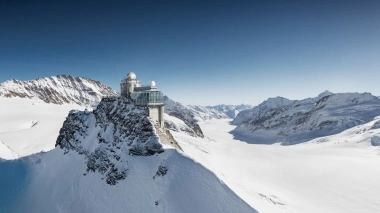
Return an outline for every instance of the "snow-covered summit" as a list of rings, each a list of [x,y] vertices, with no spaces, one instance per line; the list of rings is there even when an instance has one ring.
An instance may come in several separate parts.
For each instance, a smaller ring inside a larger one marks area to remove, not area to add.
[[[68,103],[75,103],[84,106],[95,107],[100,101],[103,96],[113,96],[118,94],[114,90],[98,81],[96,81],[86,78],[75,77],[68,75],[57,75],[59,76],[46,77],[28,81],[10,80],[0,84],[0,96],[7,97],[36,98],[40,99],[47,103],[61,104]]]
[[[316,101],[317,101],[322,98],[326,96],[332,95],[335,94],[329,91],[330,90],[325,90],[325,91],[321,93],[317,96]]]
[[[176,142],[169,132],[159,128],[148,116],[148,112],[144,107],[140,107],[129,104],[122,98],[104,98],[93,112],[72,110],[61,129],[55,148],[47,153],[40,153],[14,161],[0,161],[1,172],[8,175],[0,175],[0,183],[7,183],[0,192],[0,209],[4,212],[153,212],[183,213],[200,212],[220,213],[225,212],[256,212],[233,192],[211,172],[173,148]]]
[[[104,98],[93,112],[71,111],[69,115],[64,123],[57,140],[56,145],[63,149],[68,153],[72,150],[84,155],[87,160],[87,171],[98,171],[105,176],[107,183],[114,185],[117,181],[125,178],[128,168],[128,164],[125,160],[127,155],[148,156],[164,152],[158,134],[155,132],[160,130],[155,127],[155,123],[149,118],[147,110],[143,107],[127,103],[121,96],[120,98]],[[175,143],[174,139],[169,142]],[[171,134],[167,131],[166,134]]]
[[[249,137],[255,141],[266,142],[271,143],[280,141],[286,144],[290,144],[302,142],[318,137],[335,134],[357,125],[365,123],[380,115],[380,99],[368,93],[341,93],[333,94],[329,92],[324,92],[318,98],[309,98],[297,101],[292,101],[282,98],[270,99],[251,109],[240,112],[232,123],[239,126],[233,132],[236,137]]]
[[[292,104],[294,101],[281,97],[276,97],[274,98],[269,98],[257,106],[250,109],[244,110],[237,115],[233,121],[233,124],[237,125],[241,123],[247,118],[251,117],[255,117],[264,112],[270,109],[279,108]]]

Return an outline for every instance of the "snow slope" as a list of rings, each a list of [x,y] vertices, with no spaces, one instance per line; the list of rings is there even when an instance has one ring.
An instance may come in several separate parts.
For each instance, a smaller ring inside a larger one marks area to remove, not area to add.
[[[281,142],[286,145],[304,142],[319,137],[335,134],[357,125],[364,124],[380,114],[380,99],[368,93],[345,93],[331,94],[325,91],[317,98],[310,98],[298,101],[293,101],[283,98],[268,99],[268,100],[250,110],[243,111],[234,119],[233,124],[239,125],[233,132],[236,138],[243,140],[249,140],[254,143],[270,143]]]
[[[4,159],[9,160],[15,159],[19,157],[17,153],[16,153],[8,147],[5,144],[0,141],[0,158]]]
[[[233,192],[211,172],[171,147],[161,144],[161,139],[156,131],[155,123],[147,117],[147,111],[142,107],[137,107],[126,103],[120,98],[103,100],[93,112],[71,111],[64,124],[57,140],[56,148],[46,153],[40,153],[13,161],[0,161],[0,168],[2,172],[0,176],[0,208],[5,212],[174,212],[256,212]]]
[[[0,162],[0,167],[4,173],[18,175],[8,180],[4,175],[0,175],[0,185],[2,189],[0,193],[1,198],[6,197],[13,197],[17,199],[8,201],[1,199],[0,206],[3,213],[14,212],[125,212],[152,212],[173,213],[182,212],[186,213],[201,212],[256,212],[236,195],[212,173],[199,164],[180,154],[175,149],[166,149],[164,153],[154,156],[147,157],[130,156],[126,155],[124,162],[128,162],[129,169],[126,178],[114,186],[107,184],[100,173],[91,173],[83,175],[86,171],[86,161],[83,156],[73,152],[65,155],[63,150],[58,148],[46,153],[42,153],[11,162]],[[168,170],[166,175],[162,176],[157,175],[157,169],[163,164]]]
[[[38,99],[18,98],[19,97],[8,98],[0,97],[0,141],[3,143],[20,156],[24,156],[43,151],[48,151],[53,149],[61,127],[69,111],[73,109],[84,109],[84,107],[74,104],[63,104],[65,105],[49,104]],[[0,158],[8,158],[1,153],[0,152]]]
[[[47,78],[47,77],[29,81],[10,80],[0,84],[0,96],[5,97],[37,98],[47,103],[61,104],[68,103],[73,103],[88,107],[95,107],[100,101],[103,96],[114,96],[118,94],[111,88],[104,85],[100,82],[85,78],[74,77],[69,75],[59,75]]]
[[[262,213],[284,212],[301,213],[352,213],[362,212],[371,213],[380,212],[380,187],[378,183],[380,175],[380,148],[370,143],[374,138],[380,136],[380,129],[373,129],[374,124],[380,121],[380,116],[375,119],[365,124],[359,125],[337,134],[315,139],[308,142],[289,146],[257,144],[247,143],[237,140],[229,132],[236,127],[229,124],[230,120],[211,120],[200,124],[205,134],[204,139],[191,137],[181,132],[173,132],[172,134],[187,154],[211,170],[220,178],[235,192],[249,204]]]
[[[29,81],[10,80],[0,84],[0,140],[18,155],[24,156],[43,151],[47,151],[53,149],[59,130],[69,111],[73,109],[84,109],[85,107],[92,108],[96,106],[104,96],[114,96],[118,94],[115,91],[99,82],[86,78],[81,78],[65,75],[48,77]],[[0,152],[0,157],[6,158],[8,157]]]

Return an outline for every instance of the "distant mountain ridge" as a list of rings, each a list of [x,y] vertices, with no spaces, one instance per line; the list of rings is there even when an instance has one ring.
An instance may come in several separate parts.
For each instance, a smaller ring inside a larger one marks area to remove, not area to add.
[[[236,117],[239,112],[247,109],[251,109],[253,106],[246,104],[235,105],[231,105],[219,104],[221,105],[209,106],[189,105],[186,106],[193,110],[197,115],[198,113],[199,120],[204,120],[202,121],[213,119],[234,118]]]
[[[231,132],[237,137],[249,137],[251,141],[256,141],[260,143],[270,143],[281,142],[284,144],[292,144],[304,142],[315,138],[339,133],[351,127],[365,123],[380,115],[380,101],[379,97],[374,96],[369,93],[338,93],[336,94],[326,91],[315,98],[309,98],[295,101],[280,97],[270,98],[252,109],[243,111],[239,113],[232,123],[238,126]]]
[[[165,95],[165,112],[167,115],[165,119],[165,126],[169,129],[175,131],[182,131],[186,132],[190,135],[196,137],[204,137],[203,133],[198,123],[208,120],[215,119],[223,119],[234,118],[239,112],[252,107],[251,105],[226,105],[206,106],[188,105],[184,105],[169,98]]]
[[[100,101],[103,96],[113,96],[118,95],[116,91],[98,81],[95,81],[88,78],[76,77],[69,75],[57,75],[59,76],[46,77],[28,81],[10,80],[0,84],[0,96],[7,97],[36,98],[40,99],[47,103],[59,104],[70,103],[75,103],[84,106],[95,107]]]
[[[75,77],[68,75],[57,75],[59,76],[46,77],[28,81],[10,80],[0,84],[0,96],[11,98],[11,97],[30,98],[37,98],[47,103],[59,104],[72,103],[87,107],[95,108],[104,96],[118,96],[118,93],[111,88],[98,81],[87,78]],[[252,108],[252,106],[243,104],[239,105],[225,105],[207,106],[185,105],[165,97],[165,109],[166,117],[165,126],[172,131],[183,131],[194,137],[203,137],[203,132],[197,123],[212,119],[223,119],[234,118],[241,111]]]

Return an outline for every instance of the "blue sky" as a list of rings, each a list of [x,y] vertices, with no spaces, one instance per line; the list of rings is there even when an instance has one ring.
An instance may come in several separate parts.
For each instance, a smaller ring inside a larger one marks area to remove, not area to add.
[[[316,96],[327,89],[333,92],[369,92],[380,96],[380,1],[352,1],[348,0],[316,1],[264,1],[260,0],[234,1],[58,1],[24,1],[0,1],[0,82],[12,79],[28,80],[48,76],[67,74],[99,80],[119,91],[119,81],[132,70],[142,82],[156,81],[160,89],[172,99],[187,104],[199,104],[203,105],[248,103],[257,104],[270,97],[281,96],[293,99],[299,99]]]

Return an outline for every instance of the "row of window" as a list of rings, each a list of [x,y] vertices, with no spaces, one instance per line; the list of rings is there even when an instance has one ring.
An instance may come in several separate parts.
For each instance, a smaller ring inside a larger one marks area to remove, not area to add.
[[[142,91],[140,92],[133,92],[131,95],[132,100],[134,101],[136,105],[140,105],[157,104],[163,104],[164,100],[164,97],[162,92],[158,91]]]

